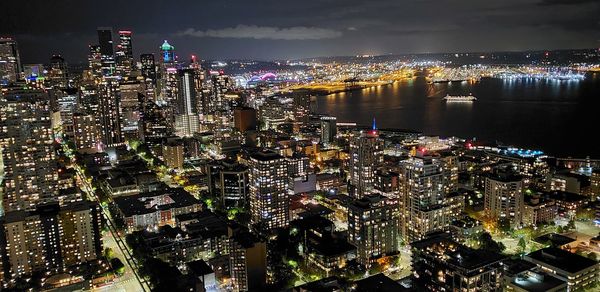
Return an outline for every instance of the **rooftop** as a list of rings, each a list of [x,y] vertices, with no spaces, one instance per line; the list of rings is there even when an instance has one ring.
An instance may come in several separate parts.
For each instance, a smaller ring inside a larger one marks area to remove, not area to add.
[[[155,212],[158,210],[168,210],[174,208],[179,208],[201,203],[197,199],[192,196],[183,189],[169,188],[169,189],[143,193],[133,195],[114,198],[114,201],[123,214],[127,217],[135,215],[141,215]]]
[[[550,266],[563,270],[569,273],[575,273],[598,264],[598,262],[583,256],[561,249],[552,247],[548,247],[531,253],[525,256],[525,259],[538,261]]]
[[[520,273],[512,278],[511,284],[520,288],[526,291],[535,292],[543,292],[562,287],[566,290],[568,284],[564,281],[554,277],[540,270],[529,270]]]

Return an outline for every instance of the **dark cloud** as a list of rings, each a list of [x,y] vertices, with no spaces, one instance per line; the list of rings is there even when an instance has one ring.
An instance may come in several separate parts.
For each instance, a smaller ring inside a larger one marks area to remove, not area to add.
[[[236,0],[203,1],[191,0],[168,1],[156,0],[114,0],[92,1],[70,0],[44,0],[12,1],[4,0],[0,7],[0,35],[14,35],[19,42],[24,62],[46,62],[53,53],[60,53],[73,62],[85,61],[88,44],[96,42],[96,27],[111,26],[117,29],[129,29],[133,31],[134,50],[136,54],[157,51],[163,39],[169,39],[182,57],[193,53],[210,59],[223,58],[247,58],[270,59],[295,58],[313,56],[397,53],[572,48],[600,47],[600,28],[598,23],[600,12],[600,1],[570,0],[514,0],[492,1],[470,0],[316,0],[307,1],[287,0],[264,0],[258,1]]]
[[[598,0],[543,0],[538,4],[543,5],[577,5],[593,3],[598,3]]]

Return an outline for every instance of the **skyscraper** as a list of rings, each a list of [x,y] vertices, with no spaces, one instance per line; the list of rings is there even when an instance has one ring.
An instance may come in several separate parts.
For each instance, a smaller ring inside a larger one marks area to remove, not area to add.
[[[175,50],[174,46],[170,45],[167,40],[164,40],[164,41],[160,48],[162,52],[162,63],[167,65],[174,64],[176,61]]]
[[[287,190],[288,181],[286,160],[275,152],[267,151],[262,151],[254,154],[250,157],[249,170],[250,200],[251,223],[257,226],[261,230],[270,231],[277,228],[287,226],[289,222],[289,198]]]
[[[63,88],[68,86],[68,70],[67,65],[64,58],[60,55],[53,55],[50,61],[50,69],[48,73],[48,79],[51,86],[55,86]]]
[[[524,205],[524,195],[523,191],[524,185],[523,178],[517,175],[514,175],[510,173],[498,173],[485,179],[484,208],[485,212],[493,218],[504,219],[508,220],[511,225],[516,225],[521,224]]]
[[[99,77],[102,76],[102,56],[101,52],[100,47],[99,45],[89,45],[88,65],[89,69],[95,77]]]
[[[110,76],[114,74],[115,70],[115,63],[113,43],[112,36],[112,28],[100,27],[102,28],[98,28],[98,34],[100,53],[101,55],[102,73],[103,76]]]
[[[350,181],[350,185],[352,190],[351,195],[356,198],[360,198],[369,193],[373,188],[375,173],[378,167],[382,165],[383,161],[383,149],[384,147],[383,140],[379,138],[378,132],[374,124],[372,131],[362,131],[359,135],[352,138],[350,142],[350,159],[349,163]]]
[[[429,233],[436,231],[443,230],[448,227],[450,223],[462,210],[455,210],[456,205],[454,203],[453,198],[446,198],[445,187],[445,178],[441,161],[437,158],[429,156],[417,156],[400,162],[400,207],[401,221],[400,225],[401,234],[405,242],[411,242],[423,239]],[[459,204],[458,209],[464,205]]]
[[[20,78],[21,66],[19,52],[16,41],[11,38],[0,38],[0,85],[16,82]]]
[[[175,124],[176,134],[181,137],[190,136],[199,130],[199,118],[197,108],[198,107],[197,98],[196,83],[197,81],[194,69],[183,69],[178,71],[178,98],[176,103],[175,118]]]
[[[141,131],[140,122],[142,114],[141,110],[144,102],[146,90],[146,83],[138,80],[131,81],[123,81],[119,82],[119,109],[121,128],[121,134],[125,140],[132,139],[141,139]]]
[[[117,45],[116,58],[116,68],[118,73],[122,76],[129,76],[133,68],[133,60],[132,37],[132,32],[128,30],[122,30],[118,32],[119,36],[119,44]]]
[[[0,98],[0,146],[4,167],[3,194],[3,206],[5,211],[21,210],[35,208],[38,204],[54,200],[57,193],[55,186],[58,177],[53,146],[54,140],[51,122],[51,114],[48,96],[45,91],[25,88],[21,86],[4,89]]]
[[[141,69],[141,73],[144,78],[149,79],[150,79],[153,84],[155,84],[157,76],[156,75],[156,67],[155,58],[153,54],[142,54],[141,56],[140,54]]]
[[[98,122],[101,140],[102,140],[103,147],[109,147],[118,145],[123,142],[123,138],[121,132],[120,105],[120,100],[119,83],[117,77],[103,77],[99,86],[99,115],[97,115]]]

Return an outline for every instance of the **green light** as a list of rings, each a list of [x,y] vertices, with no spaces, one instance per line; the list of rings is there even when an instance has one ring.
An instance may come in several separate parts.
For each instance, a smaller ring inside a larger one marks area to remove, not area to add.
[[[174,46],[170,45],[167,41],[168,40],[164,40],[164,42],[161,47],[161,50],[166,51],[170,51],[174,50]]]

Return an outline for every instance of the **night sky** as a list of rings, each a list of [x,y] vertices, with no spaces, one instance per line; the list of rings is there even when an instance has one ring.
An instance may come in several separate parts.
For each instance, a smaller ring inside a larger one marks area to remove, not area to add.
[[[60,53],[70,62],[83,62],[87,56],[87,44],[97,43],[96,27],[103,26],[133,30],[134,54],[156,52],[164,39],[168,39],[182,58],[193,53],[206,59],[251,58],[267,60],[319,56],[399,53],[493,51],[507,51],[535,49],[590,48],[600,47],[600,0],[367,0],[258,0],[254,1],[228,0],[161,1],[157,0],[104,0],[96,1],[74,0],[38,0],[20,1],[2,0],[0,4],[0,34],[17,38],[23,63],[47,63],[52,54]]]

